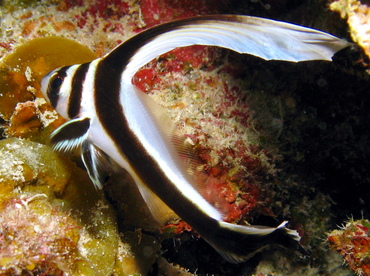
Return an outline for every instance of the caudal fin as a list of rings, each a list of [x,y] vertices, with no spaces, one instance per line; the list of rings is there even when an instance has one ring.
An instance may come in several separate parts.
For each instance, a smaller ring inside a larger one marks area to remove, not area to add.
[[[254,255],[272,244],[279,244],[288,247],[292,247],[304,253],[308,254],[299,244],[300,237],[297,231],[286,228],[287,221],[285,221],[275,228],[260,226],[245,226],[237,225],[225,222],[219,222],[219,229],[218,229],[210,235],[203,236],[207,241],[210,244],[228,261],[232,263],[240,263],[246,261]]]

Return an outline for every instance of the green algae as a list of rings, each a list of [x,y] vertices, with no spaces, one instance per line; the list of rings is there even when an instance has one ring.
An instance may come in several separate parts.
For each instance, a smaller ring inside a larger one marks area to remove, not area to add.
[[[25,140],[21,140],[14,138],[10,138],[0,141],[0,152],[1,158],[0,179],[1,189],[3,193],[9,192],[18,187],[22,188],[28,184],[39,186],[47,186],[56,194],[62,194],[67,184],[70,180],[72,176],[72,171],[76,169],[76,166],[67,159],[60,156],[49,148],[40,144]]]
[[[53,130],[64,122],[64,121],[43,98],[40,89],[40,85],[42,77],[55,68],[68,65],[88,62],[96,58],[95,54],[85,46],[74,41],[60,37],[45,37],[35,39],[17,47],[10,53],[2,58],[0,62],[0,116],[6,123],[4,126],[7,137],[11,137],[28,138],[34,141],[45,143]]]

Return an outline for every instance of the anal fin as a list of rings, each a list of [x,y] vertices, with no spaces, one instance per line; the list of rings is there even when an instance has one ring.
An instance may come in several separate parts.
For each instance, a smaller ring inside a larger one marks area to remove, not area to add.
[[[151,213],[154,219],[162,226],[171,220],[179,218],[172,209],[171,209],[153,192],[143,184],[139,183],[136,182],[139,190]]]

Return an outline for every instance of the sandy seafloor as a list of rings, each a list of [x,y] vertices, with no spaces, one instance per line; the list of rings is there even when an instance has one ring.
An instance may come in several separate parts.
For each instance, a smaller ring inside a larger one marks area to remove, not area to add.
[[[103,192],[88,196],[84,189],[93,190],[77,158],[59,161],[47,168],[43,164],[54,158],[47,143],[50,132],[63,122],[53,110],[46,106],[38,91],[38,65],[15,68],[22,76],[20,81],[9,67],[2,68],[0,97],[2,133],[0,180],[2,213],[0,233],[0,275],[291,275],[354,275],[338,253],[328,247],[327,234],[350,219],[368,219],[370,191],[369,133],[370,129],[368,59],[359,46],[353,46],[334,55],[333,62],[316,61],[299,63],[271,62],[214,48],[196,48],[181,49],[154,61],[139,72],[135,79],[137,85],[162,105],[198,150],[209,178],[209,194],[221,197],[213,200],[228,210],[230,222],[275,226],[285,219],[290,221],[289,227],[298,231],[302,237],[301,243],[311,254],[304,258],[292,250],[273,247],[257,254],[244,264],[229,265],[184,223],[176,221],[166,226],[155,225],[134,189],[128,187],[130,181],[121,176],[111,177]],[[99,57],[113,49],[116,45],[148,27],[176,18],[217,12],[259,16],[316,28],[351,41],[350,29],[344,19],[329,9],[326,1],[294,1],[282,0],[260,1],[184,1],[75,1],[43,1],[0,1],[1,23],[0,54],[4,56],[11,54],[18,46],[38,37],[60,36],[74,40],[86,46]],[[57,57],[60,64],[69,53],[68,48]],[[31,161],[31,153],[41,158],[35,166]],[[90,220],[82,213],[95,211]],[[13,97],[11,86],[20,93]],[[29,156],[15,153],[19,148]],[[67,169],[61,169],[63,162],[68,163]],[[25,84],[19,89],[13,82]],[[55,173],[58,180],[50,180]],[[33,236],[32,242],[24,237]],[[367,246],[362,245],[365,256]],[[21,116],[23,110],[28,120]],[[45,147],[40,154],[38,147]]]

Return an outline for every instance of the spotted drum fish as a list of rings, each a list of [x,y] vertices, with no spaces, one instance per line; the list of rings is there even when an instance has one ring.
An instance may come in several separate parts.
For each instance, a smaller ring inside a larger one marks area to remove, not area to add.
[[[275,228],[269,227],[236,225],[222,221],[224,214],[205,200],[198,191],[194,178],[194,172],[185,167],[181,156],[185,155],[190,162],[197,162],[195,155],[188,150],[169,117],[158,104],[132,84],[133,75],[143,66],[158,56],[178,47],[193,45],[205,45],[222,47],[244,54],[249,54],[268,60],[281,60],[295,62],[310,60],[330,60],[334,53],[348,46],[350,43],[323,32],[291,24],[249,16],[225,15],[213,15],[180,20],[163,24],[144,31],[119,45],[108,54],[89,63],[62,67],[54,70],[42,79],[42,92],[54,108],[68,121],[52,133],[51,142],[56,150],[67,152],[79,149],[84,163],[91,179],[96,186],[101,188],[104,182],[103,176],[110,159],[130,173],[153,214],[161,214],[158,202],[162,201],[179,216],[190,225],[216,250],[228,261],[234,263],[243,262],[265,247],[273,243],[299,248],[299,236],[297,231],[286,228],[286,220]]]

